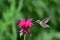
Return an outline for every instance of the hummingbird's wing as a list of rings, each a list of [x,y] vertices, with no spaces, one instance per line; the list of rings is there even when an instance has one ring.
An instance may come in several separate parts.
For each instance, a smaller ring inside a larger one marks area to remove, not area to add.
[[[48,17],[43,20],[42,21],[43,23],[47,23],[50,19],[50,17]]]

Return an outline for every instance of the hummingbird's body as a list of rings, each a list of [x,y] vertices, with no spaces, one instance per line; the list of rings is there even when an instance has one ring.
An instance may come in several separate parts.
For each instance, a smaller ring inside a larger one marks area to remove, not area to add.
[[[40,22],[40,24],[43,28],[48,27],[50,26],[42,22]]]
[[[45,24],[49,21],[50,17],[47,17],[49,18],[45,18],[45,19],[41,21],[39,20],[35,21],[42,26],[44,28],[49,27],[49,25]]]

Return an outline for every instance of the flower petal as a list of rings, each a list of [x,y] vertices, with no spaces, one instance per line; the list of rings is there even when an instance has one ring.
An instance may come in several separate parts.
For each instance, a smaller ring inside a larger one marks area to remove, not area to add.
[[[20,32],[20,39],[22,37],[23,33],[24,32]]]
[[[25,24],[25,28],[29,28],[33,26],[32,20],[30,19],[28,19]]]
[[[18,25],[20,28],[24,28],[25,24],[25,20],[24,19],[20,21]]]

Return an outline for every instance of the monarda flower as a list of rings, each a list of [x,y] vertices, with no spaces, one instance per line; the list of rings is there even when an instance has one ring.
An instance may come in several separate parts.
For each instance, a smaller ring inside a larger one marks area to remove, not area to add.
[[[32,19],[29,19],[27,20],[24,19],[20,21],[18,25],[19,27],[20,29],[21,27],[20,33],[20,37],[24,34],[31,34],[30,30],[28,29],[30,28],[35,24],[32,23]]]

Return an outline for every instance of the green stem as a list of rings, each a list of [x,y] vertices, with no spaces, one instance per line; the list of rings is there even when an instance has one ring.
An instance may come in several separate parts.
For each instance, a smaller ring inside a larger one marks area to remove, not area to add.
[[[26,40],[26,34],[24,34],[24,40]]]

